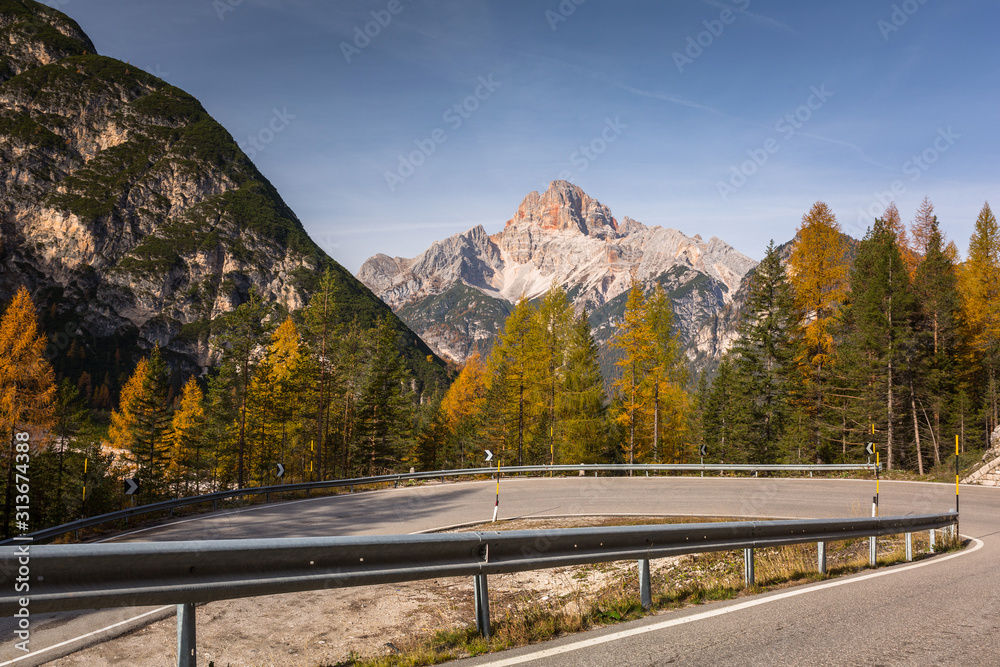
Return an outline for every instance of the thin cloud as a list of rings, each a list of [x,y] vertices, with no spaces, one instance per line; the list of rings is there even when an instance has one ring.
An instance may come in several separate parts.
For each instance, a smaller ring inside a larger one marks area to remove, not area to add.
[[[856,152],[863,161],[878,167],[891,171],[898,171],[898,169],[881,163],[867,155],[862,148],[852,143],[806,132],[797,132],[797,134],[830,143],[847,147]]]
[[[622,82],[603,79],[608,83],[620,89],[630,93],[644,97],[666,101],[675,104],[704,111],[725,117],[727,115],[721,111],[678,96],[638,89]]]
[[[794,35],[798,34],[795,30],[786,24],[775,19],[739,7],[732,4],[724,3],[718,0],[701,0],[706,4],[715,8],[722,9],[729,9],[747,17],[759,25],[775,31],[788,33]]]

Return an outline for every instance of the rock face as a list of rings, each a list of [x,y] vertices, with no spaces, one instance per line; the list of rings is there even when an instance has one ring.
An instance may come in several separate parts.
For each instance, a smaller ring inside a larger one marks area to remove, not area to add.
[[[691,359],[717,359],[735,332],[718,326],[746,274],[757,264],[718,238],[687,237],[677,230],[646,226],[626,216],[619,222],[607,207],[566,181],[553,181],[545,193],[530,192],[500,233],[489,236],[481,225],[437,243],[413,260],[376,255],[365,262],[357,277],[387,303],[435,350],[461,363],[473,352],[487,349],[513,305],[521,296],[532,299],[543,295],[554,283],[565,288],[577,309],[588,308],[598,342],[606,342],[624,310],[625,295],[634,279],[650,287],[658,281],[672,298],[680,329]]]
[[[0,245],[0,302],[22,284],[27,285],[46,312],[57,314],[92,341],[126,337],[142,348],[157,344],[201,366],[210,364],[207,341],[212,321],[245,301],[251,289],[291,311],[304,306],[324,269],[334,272],[346,298],[363,322],[383,315],[397,321],[387,308],[308,237],[296,216],[225,130],[190,95],[129,64],[94,54],[94,45],[70,18],[32,0],[0,0]],[[396,324],[417,358],[425,359],[430,350],[401,324]]]

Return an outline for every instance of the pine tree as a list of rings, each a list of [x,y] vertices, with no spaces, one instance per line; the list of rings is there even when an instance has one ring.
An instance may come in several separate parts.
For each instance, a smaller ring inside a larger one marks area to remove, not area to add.
[[[921,258],[927,254],[932,234],[936,225],[936,218],[933,205],[926,195],[919,207],[910,227],[910,233],[911,249]],[[939,229],[937,234],[941,234]],[[944,246],[942,242],[942,251]]]
[[[886,466],[891,471],[902,438],[897,422],[903,414],[899,398],[903,388],[904,353],[910,344],[911,326],[916,306],[910,287],[907,267],[899,251],[895,234],[888,222],[879,219],[860,244],[851,275],[851,291],[849,297],[850,316],[853,320],[853,345],[861,354],[864,372],[867,377],[864,413],[878,426],[884,426],[887,447]],[[922,455],[918,446],[915,453],[918,471],[923,474]]]
[[[374,330],[370,332],[369,360],[364,372],[363,386],[358,403],[358,410],[363,420],[362,440],[364,447],[357,452],[356,467],[370,474],[381,474],[393,468],[408,448],[408,440],[411,436],[412,396],[409,388],[410,378],[399,352],[396,333],[386,319],[380,319]]]
[[[558,410],[565,434],[565,443],[561,459],[561,463],[595,463],[600,461],[607,446],[608,434],[607,430],[606,399],[598,358],[599,352],[591,331],[587,312],[585,308],[572,325],[567,346],[565,370],[562,391],[559,397]]]
[[[729,355],[725,355],[719,365],[714,379],[708,392],[703,413],[703,429],[705,442],[708,448],[709,456],[719,461],[738,464],[749,462],[747,449],[739,443],[746,440],[746,425],[749,420],[746,414],[747,404],[737,392],[733,358]]]
[[[251,289],[248,300],[229,313],[223,318],[222,327],[215,340],[215,344],[223,350],[222,366],[228,366],[236,380],[233,386],[239,406],[238,415],[239,420],[236,447],[236,483],[238,488],[244,488],[246,461],[250,454],[246,450],[246,417],[251,384],[259,358],[259,351],[267,334],[266,318],[269,310],[255,290]]]
[[[790,415],[789,392],[794,371],[793,348],[791,333],[796,321],[791,291],[778,251],[772,240],[767,249],[765,257],[754,270],[736,341],[733,346],[735,385],[733,392],[747,405],[748,419],[746,430],[748,452],[752,461],[759,463],[777,463],[782,454],[776,445],[783,439],[786,423]]]
[[[932,440],[935,466],[941,462],[941,416],[949,396],[955,391],[956,359],[960,342],[958,324],[960,305],[955,267],[944,252],[942,235],[939,230],[937,221],[934,217],[930,223],[930,233],[925,247],[924,256],[915,276],[914,291],[919,306],[914,355],[915,374],[921,379],[916,385],[923,397],[914,396],[914,400],[919,402]],[[928,404],[933,420],[927,417],[923,402]]]
[[[4,535],[9,536],[13,506],[16,452],[16,433],[35,431],[35,437],[31,438],[37,445],[40,429],[51,425],[56,387],[52,367],[45,358],[46,338],[38,329],[37,316],[34,304],[27,289],[22,286],[17,291],[13,299],[0,318],[0,434],[9,438],[5,490]]]
[[[799,318],[796,362],[801,376],[796,391],[800,406],[807,418],[813,457],[819,453],[823,445],[823,423],[829,379],[828,370],[834,359],[834,343],[832,332],[839,310],[847,291],[848,267],[843,237],[835,217],[825,203],[818,201],[804,217],[793,245],[789,263],[789,274]]]

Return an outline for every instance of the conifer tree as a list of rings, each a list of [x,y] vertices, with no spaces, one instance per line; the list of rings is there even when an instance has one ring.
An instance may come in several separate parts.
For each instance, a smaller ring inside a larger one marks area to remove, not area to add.
[[[504,418],[504,444],[517,449],[517,465],[524,465],[526,437],[534,419],[532,395],[539,369],[539,355],[536,346],[538,325],[534,310],[525,297],[521,297],[508,317],[490,356],[489,371],[492,386],[503,391],[502,402],[495,405]]]
[[[635,281],[628,294],[623,320],[618,326],[611,346],[621,353],[615,364],[620,371],[614,385],[619,400],[616,402],[614,419],[627,433],[628,464],[643,460],[643,422],[646,405],[643,394],[644,385],[654,361],[655,339],[647,317],[646,302],[641,286]]]
[[[362,390],[358,402],[358,410],[363,420],[361,437],[364,447],[358,451],[357,468],[371,474],[380,474],[393,468],[408,449],[412,425],[412,393],[410,389],[410,378],[399,352],[397,334],[386,319],[380,319],[373,331],[369,331],[368,362],[364,371]]]
[[[470,462],[472,453],[478,446],[480,439],[479,418],[485,406],[487,387],[487,367],[477,352],[469,357],[456,379],[444,394],[440,406],[441,420],[448,440],[454,443],[454,451],[447,456],[452,464],[463,469]],[[425,455],[426,460],[438,458]]]
[[[0,436],[8,440],[8,454],[6,460],[4,535],[9,536],[14,497],[16,433],[35,431],[34,442],[39,443],[39,430],[51,424],[56,386],[52,368],[44,355],[47,342],[43,333],[39,332],[35,307],[28,290],[21,286],[0,318]]]
[[[886,465],[891,471],[902,440],[898,422],[903,414],[899,399],[902,389],[904,353],[910,344],[911,326],[916,306],[910,287],[907,267],[900,253],[894,231],[886,221],[878,219],[860,244],[851,274],[850,315],[853,320],[852,342],[863,358],[863,372],[867,376],[865,410],[877,428],[884,428],[887,452]],[[918,471],[923,474],[922,454],[918,446],[915,451]]]
[[[685,389],[688,379],[687,361],[682,352],[678,335],[674,328],[673,310],[670,301],[661,285],[657,284],[646,304],[646,314],[647,326],[652,336],[652,344],[648,375],[644,384],[644,395],[652,424],[652,463],[661,462],[661,453],[666,452],[670,460],[678,460],[682,455],[681,449],[687,443],[686,422],[689,400]]]
[[[606,399],[598,357],[598,347],[592,335],[587,312],[585,308],[572,325],[567,345],[564,381],[559,400],[558,410],[565,434],[565,443],[561,459],[562,463],[595,463],[600,461],[607,445]]]
[[[917,385],[923,396],[913,396],[914,402],[920,402],[920,410],[925,414],[924,401],[928,404],[932,420],[924,414],[932,441],[935,465],[941,463],[941,416],[949,396],[955,391],[956,359],[960,342],[958,324],[960,305],[955,267],[945,253],[937,221],[934,217],[930,222],[929,235],[922,260],[915,277],[914,291],[919,307],[919,317],[916,327],[914,359],[915,373],[920,379]]]
[[[202,442],[205,414],[203,402],[204,395],[195,377],[191,376],[183,388],[179,404],[172,417],[167,437],[171,447],[171,479],[174,495],[179,496],[198,495],[200,491],[200,478],[204,467],[202,459]]]
[[[746,444],[751,460],[758,463],[777,463],[781,455],[777,445],[783,439],[785,426],[791,412],[789,401],[789,383],[793,380],[794,366],[791,333],[796,321],[791,291],[778,251],[772,240],[767,249],[765,257],[754,270],[736,341],[733,346],[735,386],[732,391],[747,405]]]
[[[547,441],[548,464],[555,464],[557,456],[556,440],[561,440],[558,421],[557,403],[563,379],[565,348],[573,315],[572,308],[565,291],[557,285],[553,284],[544,296],[536,312],[538,342],[534,344],[538,357],[538,374],[536,378],[541,405],[541,413],[544,417],[545,432],[540,435]]]
[[[796,388],[799,404],[807,417],[813,457],[822,449],[823,437],[822,429],[829,381],[828,370],[834,359],[834,341],[832,333],[840,307],[846,295],[848,282],[848,268],[843,237],[835,217],[825,203],[818,201],[804,217],[797,233],[789,260],[789,273],[798,315],[796,362],[801,376]]]
[[[148,358],[142,358],[121,393],[118,409],[112,412],[109,433],[110,445],[125,452],[126,459],[135,471],[140,487],[139,494],[147,503],[156,499],[166,492],[170,452],[166,432],[170,422],[167,368],[163,361],[157,346]]]
[[[964,320],[969,332],[976,363],[980,369],[980,384],[984,389],[986,437],[998,424],[998,371],[1000,367],[1000,228],[987,202],[977,218],[970,242],[968,257],[959,275],[959,286],[962,298]]]

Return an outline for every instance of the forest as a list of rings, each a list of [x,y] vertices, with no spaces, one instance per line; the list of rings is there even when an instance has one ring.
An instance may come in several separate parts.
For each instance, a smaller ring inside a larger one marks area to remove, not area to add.
[[[564,289],[555,285],[537,300],[520,299],[488,354],[454,368],[450,387],[421,384],[408,373],[397,332],[384,321],[367,330],[333,315],[338,281],[328,272],[308,306],[289,315],[251,293],[249,300],[211,324],[215,363],[209,372],[180,378],[158,347],[97,388],[87,372],[57,372],[50,360],[39,305],[24,287],[3,307],[0,322],[0,432],[10,440],[3,478],[5,494],[3,533],[10,536],[21,479],[30,469],[32,529],[125,507],[124,479],[138,481],[137,504],[234,488],[431,469],[479,467],[488,448],[505,464],[695,462],[700,445],[708,445],[707,463],[863,462],[865,444],[873,441],[887,470],[924,474],[946,463],[956,441],[971,452],[984,450],[998,419],[997,375],[1000,358],[1000,231],[988,204],[982,206],[965,258],[942,231],[927,198],[907,226],[893,204],[859,242],[844,235],[830,207],[819,201],[804,216],[793,241],[780,249],[772,242],[747,284],[735,341],[713,372],[692,373],[676,333],[670,300],[662,290],[634,283],[609,351],[615,360],[613,377],[603,377],[587,311],[576,313]],[[73,345],[66,356],[86,354]]]

